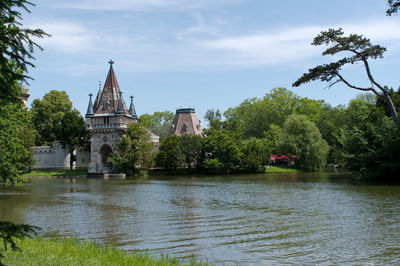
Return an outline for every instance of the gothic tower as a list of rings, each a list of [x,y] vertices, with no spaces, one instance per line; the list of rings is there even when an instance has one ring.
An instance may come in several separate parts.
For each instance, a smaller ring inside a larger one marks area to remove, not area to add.
[[[90,161],[88,169],[89,175],[95,175],[109,173],[112,169],[112,164],[109,158],[114,149],[115,144],[122,136],[130,123],[138,122],[138,120],[133,103],[133,96],[131,96],[130,109],[127,108],[116,78],[113,68],[113,61],[109,60],[110,67],[103,89],[100,88],[94,103],[92,101],[92,94],[89,94],[90,98],[86,115],[86,129],[89,133],[90,137],[91,149]]]

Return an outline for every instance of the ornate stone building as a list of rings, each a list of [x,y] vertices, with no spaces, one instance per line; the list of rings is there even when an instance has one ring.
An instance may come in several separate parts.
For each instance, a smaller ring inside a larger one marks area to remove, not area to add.
[[[169,136],[173,135],[177,135],[180,136],[183,134],[203,135],[201,124],[201,122],[198,118],[195,112],[195,108],[180,108],[182,109],[177,109],[176,112],[174,119],[169,132]]]
[[[112,164],[109,159],[110,154],[113,152],[115,144],[123,135],[129,124],[138,122],[138,119],[133,102],[133,96],[130,96],[130,106],[128,110],[127,108],[116,78],[113,68],[113,62],[111,59],[109,71],[103,89],[100,89],[93,104],[92,100],[92,94],[89,94],[90,98],[86,115],[86,129],[90,135],[91,149],[90,162],[88,168],[89,175],[109,173],[112,169]],[[159,143],[159,137],[152,133],[152,142]]]

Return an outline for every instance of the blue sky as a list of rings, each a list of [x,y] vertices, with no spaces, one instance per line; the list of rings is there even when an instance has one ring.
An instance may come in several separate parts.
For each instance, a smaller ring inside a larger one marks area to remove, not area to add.
[[[397,89],[400,84],[400,16],[386,17],[387,0],[274,0],[73,0],[36,0],[36,6],[31,8],[31,14],[24,14],[24,26],[42,28],[53,37],[38,41],[45,50],[35,52],[35,67],[28,72],[35,80],[30,83],[31,97],[29,103],[53,89],[67,91],[76,108],[85,114],[87,106],[89,93],[98,93],[99,81],[104,82],[109,66],[107,62],[111,59],[115,60],[114,69],[126,102],[130,94],[135,96],[135,104],[138,115],[185,107],[195,107],[201,121],[207,109],[218,109],[222,111],[239,104],[246,98],[261,97],[275,87],[286,87],[301,96],[324,100],[332,105],[345,104],[359,93],[340,84],[328,89],[324,83],[315,82],[292,89],[291,84],[309,68],[333,59],[320,56],[323,48],[310,45],[314,36],[322,30],[341,27],[345,32],[363,34],[376,44],[381,44],[388,49],[384,59],[376,60],[372,65],[372,71],[377,81]],[[358,84],[368,84],[361,65],[345,68],[346,77]]]

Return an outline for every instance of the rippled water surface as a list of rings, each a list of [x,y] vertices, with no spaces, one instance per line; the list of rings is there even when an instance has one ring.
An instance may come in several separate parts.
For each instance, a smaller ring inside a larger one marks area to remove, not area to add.
[[[62,179],[40,180],[19,188],[0,188],[0,220],[10,220],[17,223],[28,223],[42,227],[41,233],[76,237],[116,245],[125,250],[147,250],[151,253],[167,252],[179,257],[187,257],[193,254],[214,263],[268,264],[277,263],[365,264],[369,263],[386,264],[400,264],[400,185],[349,183],[337,176],[319,173],[310,175],[298,174],[226,176],[204,177],[176,177],[109,181],[89,179]]]

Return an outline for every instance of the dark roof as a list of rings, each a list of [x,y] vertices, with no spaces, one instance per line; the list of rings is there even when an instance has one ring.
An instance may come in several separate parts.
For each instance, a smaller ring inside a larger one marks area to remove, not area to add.
[[[101,90],[96,98],[94,114],[100,114],[115,113],[119,111],[118,113],[128,114],[129,116],[129,112],[126,107],[125,102],[122,95],[120,96],[121,91],[118,84],[112,65],[111,63],[110,67],[102,92]],[[118,110],[118,103],[120,100],[120,110]]]
[[[193,108],[180,108],[182,109],[177,109],[176,112],[176,114],[183,113],[195,113],[195,109]]]

